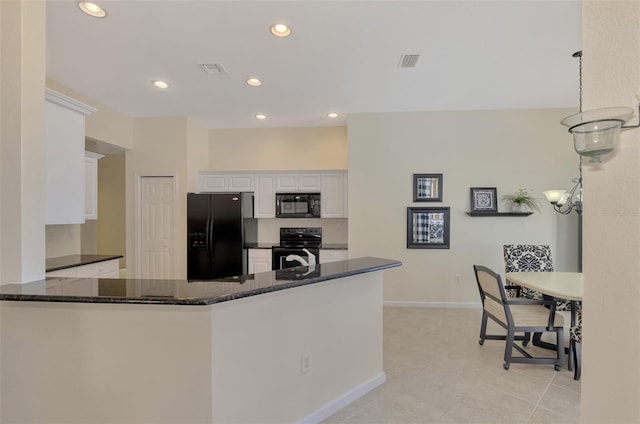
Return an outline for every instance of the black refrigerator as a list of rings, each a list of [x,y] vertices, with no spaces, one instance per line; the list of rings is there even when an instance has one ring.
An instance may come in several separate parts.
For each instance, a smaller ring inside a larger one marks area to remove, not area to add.
[[[248,270],[246,243],[255,242],[257,237],[257,221],[253,217],[253,193],[187,193],[187,232],[188,236],[187,279],[192,280],[214,279],[247,274]]]

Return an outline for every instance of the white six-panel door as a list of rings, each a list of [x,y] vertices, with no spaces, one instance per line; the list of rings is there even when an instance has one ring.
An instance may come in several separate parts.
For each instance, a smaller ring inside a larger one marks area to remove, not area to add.
[[[141,219],[140,226],[140,278],[147,279],[170,279],[175,278],[174,271],[175,267],[174,260],[174,215],[175,185],[173,177],[142,177],[140,187],[140,215]],[[162,290],[158,287],[148,288],[153,291]]]

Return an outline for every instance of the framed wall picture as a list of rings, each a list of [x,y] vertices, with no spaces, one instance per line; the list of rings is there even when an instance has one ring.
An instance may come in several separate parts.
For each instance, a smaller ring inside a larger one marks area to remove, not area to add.
[[[407,207],[407,248],[430,249],[449,249],[450,243],[449,239],[450,233],[450,207]]]
[[[413,202],[442,202],[442,194],[443,174],[413,174]]]
[[[470,187],[471,213],[474,214],[480,214],[482,213],[493,214],[497,213],[497,189],[494,187]]]

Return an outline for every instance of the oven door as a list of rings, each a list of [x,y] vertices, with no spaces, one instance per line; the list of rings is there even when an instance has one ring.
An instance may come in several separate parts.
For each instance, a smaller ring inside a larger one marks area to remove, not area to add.
[[[290,255],[297,255],[308,263],[310,263],[311,259],[308,253],[303,250],[304,249],[308,250],[311,254],[315,256],[315,263],[319,263],[319,249],[307,247],[272,247],[272,270],[278,270],[305,265],[297,260],[287,260],[286,258]]]

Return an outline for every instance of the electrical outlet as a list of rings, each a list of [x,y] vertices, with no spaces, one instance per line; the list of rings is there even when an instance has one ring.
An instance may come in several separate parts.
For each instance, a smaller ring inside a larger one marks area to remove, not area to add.
[[[460,274],[456,274],[455,277],[455,281],[456,283],[460,283]]]
[[[311,371],[311,359],[310,354],[302,354],[301,357],[301,374],[305,374]]]

